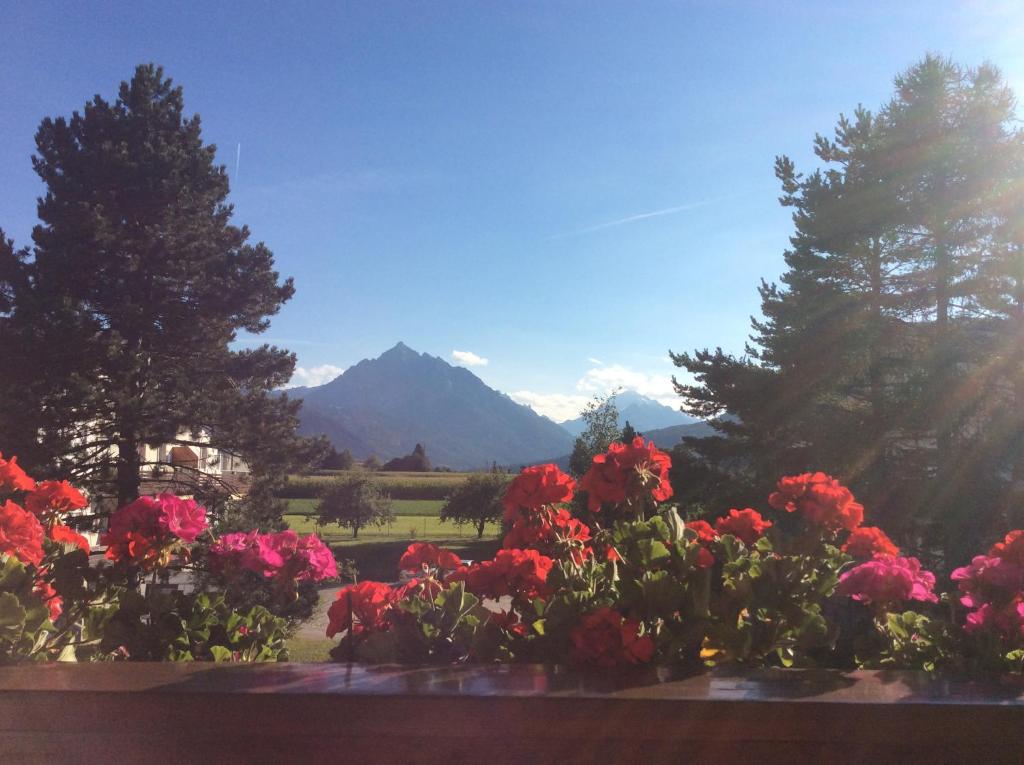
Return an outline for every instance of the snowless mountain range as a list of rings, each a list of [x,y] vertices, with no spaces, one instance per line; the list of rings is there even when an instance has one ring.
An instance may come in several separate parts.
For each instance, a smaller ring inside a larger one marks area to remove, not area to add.
[[[289,389],[286,394],[304,401],[300,416],[300,432],[307,435],[326,435],[338,450],[348,449],[359,460],[373,455],[383,460],[410,453],[417,443],[423,444],[432,463],[460,470],[483,468],[494,463],[511,467],[556,459],[570,453],[576,436],[586,428],[581,417],[558,424],[486,385],[466,368],[453,366],[440,358],[417,352],[400,342],[377,358],[361,361],[325,385]],[[628,390],[615,397],[622,426],[626,421],[662,448],[672,448],[683,435],[704,435],[712,431],[705,423]]]

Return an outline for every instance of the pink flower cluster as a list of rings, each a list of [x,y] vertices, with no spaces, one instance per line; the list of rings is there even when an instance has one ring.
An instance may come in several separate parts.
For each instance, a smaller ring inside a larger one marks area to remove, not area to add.
[[[172,494],[167,493],[154,496],[142,497],[111,514],[107,530],[99,541],[107,546],[106,558],[118,562],[127,562],[149,568],[169,558],[171,549],[177,542],[193,543],[208,527],[205,509],[192,500],[182,499]]]
[[[933,573],[923,570],[918,559],[911,557],[898,557],[887,555],[877,555],[874,559],[859,565],[841,575],[836,591],[841,595],[846,595],[860,602],[882,606],[897,604],[907,600],[938,602],[933,590],[936,580]]]
[[[231,533],[223,536],[210,547],[210,565],[213,570],[229,576],[244,570],[281,581],[319,581],[338,577],[336,560],[328,547],[314,534],[301,537],[293,531],[287,530],[281,532],[262,534],[256,531]]]
[[[994,545],[987,554],[974,557],[969,565],[954,570],[951,579],[956,582],[961,593],[960,603],[972,610],[966,617],[964,630],[969,633],[992,632],[1011,642],[1024,641],[1024,530],[1010,531],[1003,541]]]

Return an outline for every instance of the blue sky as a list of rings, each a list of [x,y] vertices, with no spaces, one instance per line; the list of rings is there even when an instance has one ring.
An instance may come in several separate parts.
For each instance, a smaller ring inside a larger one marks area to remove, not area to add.
[[[470,365],[485,382],[558,419],[572,417],[585,397],[620,384],[671,403],[669,351],[713,346],[741,352],[761,277],[778,278],[790,228],[771,169],[775,154],[786,153],[807,169],[814,133],[831,131],[839,113],[886,100],[893,76],[931,50],[973,65],[989,59],[1024,94],[1024,3],[850,2],[661,2],[155,3],[0,3],[0,171],[0,225],[20,244],[28,243],[41,186],[30,165],[34,131],[43,116],[67,115],[97,92],[111,100],[137,63],[156,61],[185,89],[186,108],[202,115],[205,135],[229,169],[237,219],[274,250],[281,273],[295,277],[297,292],[264,337],[299,354],[298,382],[314,383],[401,340],[418,350]]]

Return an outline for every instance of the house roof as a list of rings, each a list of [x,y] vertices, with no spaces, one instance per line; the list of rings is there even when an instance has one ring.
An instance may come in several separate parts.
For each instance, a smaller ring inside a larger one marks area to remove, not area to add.
[[[189,447],[185,446],[173,446],[170,452],[170,460],[171,464],[197,464],[199,459],[198,455]]]

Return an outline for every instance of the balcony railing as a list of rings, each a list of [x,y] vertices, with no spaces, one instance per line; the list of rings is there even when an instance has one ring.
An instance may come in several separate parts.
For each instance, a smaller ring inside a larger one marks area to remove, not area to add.
[[[967,763],[979,765],[1024,761],[1024,691],[1020,684],[957,682],[913,673],[785,671],[682,676],[667,670],[596,674],[529,666],[423,668],[285,664],[254,666],[164,663],[20,666],[0,669],[0,760],[12,763],[255,763],[259,762],[402,763],[636,763],[669,762]]]

